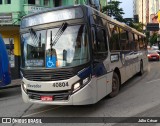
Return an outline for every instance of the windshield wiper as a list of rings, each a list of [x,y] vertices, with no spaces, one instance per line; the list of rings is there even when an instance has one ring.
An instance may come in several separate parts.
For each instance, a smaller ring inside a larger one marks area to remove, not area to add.
[[[33,29],[31,28],[30,27],[29,32],[34,43],[34,46],[37,46],[38,44],[38,39],[37,35]]]
[[[50,45],[51,55],[51,59],[52,57],[53,46],[55,46],[55,45],[58,41],[61,36],[66,29],[68,25],[66,22],[64,23],[63,23],[55,35],[55,36],[52,41],[52,30],[50,33]]]
[[[38,45],[38,49],[37,52],[38,50],[37,54],[38,52],[38,56],[39,58],[39,53],[41,46],[41,32],[39,35],[39,39],[36,33],[33,29],[34,28],[30,28],[29,31],[30,34],[33,41],[33,43],[34,45],[32,46],[37,47]],[[33,47],[32,52],[34,49]]]

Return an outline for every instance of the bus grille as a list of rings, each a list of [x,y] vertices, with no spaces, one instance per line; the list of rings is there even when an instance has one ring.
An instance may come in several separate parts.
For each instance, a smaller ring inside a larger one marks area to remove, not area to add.
[[[53,98],[53,101],[64,100],[68,100],[70,93],[71,95],[70,91],[66,90],[68,91],[59,91],[55,92],[54,90],[54,92],[50,92],[36,91],[27,90],[27,93],[30,99],[41,100],[41,96],[53,96],[54,100]]]
[[[23,76],[27,79],[33,81],[56,81],[69,79],[74,76],[73,72],[71,71],[60,71],[44,70],[38,70],[40,71],[36,70],[29,70],[24,72],[23,70]]]

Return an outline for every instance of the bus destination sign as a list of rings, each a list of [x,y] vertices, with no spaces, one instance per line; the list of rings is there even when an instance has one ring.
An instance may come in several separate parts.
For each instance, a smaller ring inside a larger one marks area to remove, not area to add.
[[[67,9],[52,11],[47,12],[36,15],[35,15],[28,17],[24,18],[21,23],[21,28],[23,28],[33,26],[42,24],[47,23],[55,22],[57,21],[68,20],[72,19],[81,18],[83,17],[83,12],[81,8],[70,8],[72,9]]]

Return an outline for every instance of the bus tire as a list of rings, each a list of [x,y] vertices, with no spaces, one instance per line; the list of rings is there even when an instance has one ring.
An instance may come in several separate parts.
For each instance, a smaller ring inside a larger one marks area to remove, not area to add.
[[[143,67],[143,63],[144,62],[140,61],[140,70],[138,74],[141,76],[142,74],[143,76],[144,71]]]
[[[114,72],[113,74],[112,83],[112,91],[109,95],[110,98],[114,97],[119,93],[120,85],[120,81],[118,76],[117,73]]]

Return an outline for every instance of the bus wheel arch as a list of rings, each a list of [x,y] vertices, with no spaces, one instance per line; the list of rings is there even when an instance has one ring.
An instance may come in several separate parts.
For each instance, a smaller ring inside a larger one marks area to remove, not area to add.
[[[120,72],[118,68],[117,68],[113,71],[112,84],[112,91],[109,95],[110,98],[111,96],[111,98],[116,96],[117,95],[118,95],[120,88],[121,83],[121,79]]]

